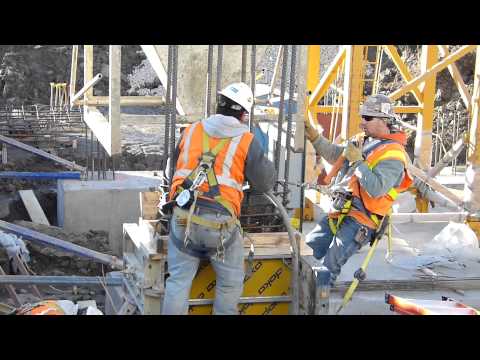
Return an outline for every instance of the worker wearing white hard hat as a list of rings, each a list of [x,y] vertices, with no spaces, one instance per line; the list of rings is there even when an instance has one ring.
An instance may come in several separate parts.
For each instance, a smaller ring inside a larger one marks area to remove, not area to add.
[[[175,167],[169,195],[169,202],[172,214],[168,246],[168,266],[170,277],[167,279],[162,314],[187,314],[191,285],[201,260],[205,259],[210,261],[216,273],[216,295],[213,307],[213,314],[237,314],[244,281],[244,261],[243,240],[240,222],[240,215],[244,181],[247,180],[252,188],[259,192],[266,192],[273,188],[275,176],[273,163],[268,159],[246,123],[253,104],[253,95],[251,89],[245,83],[232,83],[218,93],[216,114],[190,125],[186,128],[177,144],[172,163]]]

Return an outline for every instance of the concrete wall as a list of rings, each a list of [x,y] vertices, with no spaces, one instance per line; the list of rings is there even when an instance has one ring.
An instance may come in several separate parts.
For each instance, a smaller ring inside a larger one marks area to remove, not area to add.
[[[58,181],[58,191],[57,204],[58,224],[66,230],[73,232],[86,232],[90,230],[101,230],[109,232],[109,243],[116,255],[122,255],[122,223],[137,223],[140,216],[140,192],[147,191],[152,187],[158,186],[161,182],[159,177],[154,177],[152,172],[132,172],[117,172],[115,181],[111,180],[91,181],[67,180]]]
[[[178,96],[184,110],[188,118],[202,117],[205,107],[206,89],[207,81],[208,45],[181,45],[178,49]],[[241,81],[242,45],[224,45],[223,50],[222,75],[221,83],[222,87],[232,82]],[[217,59],[217,46],[214,46],[214,52],[212,72],[212,104],[215,104],[215,99]],[[161,51],[160,56],[163,65],[167,69],[168,59],[168,45],[159,45]],[[256,64],[260,62],[268,46],[266,45],[256,45]],[[247,57],[247,83],[250,84],[250,64],[251,46],[248,46]]]

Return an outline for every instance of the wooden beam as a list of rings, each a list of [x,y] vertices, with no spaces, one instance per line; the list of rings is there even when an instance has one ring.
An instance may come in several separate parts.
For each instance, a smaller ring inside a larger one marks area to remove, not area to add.
[[[50,224],[46,216],[33,191],[34,190],[19,190],[19,194],[32,221],[32,222],[40,224],[50,225]]]
[[[158,45],[140,45],[142,49],[163,86],[166,87],[167,83],[167,74],[165,68],[162,63],[160,57],[160,52],[157,48]],[[176,102],[176,109],[179,115],[184,116],[185,113],[177,95]]]
[[[413,77],[409,71],[407,65],[403,61],[398,53],[397,48],[393,45],[383,45],[384,50],[390,57],[396,66],[400,73],[403,78],[407,83],[413,79]],[[416,88],[414,88],[411,90],[418,103],[418,104],[422,104],[423,101],[421,92]]]
[[[161,96],[120,96],[120,106],[159,106],[165,104],[165,98]],[[95,96],[91,98],[87,98],[87,100],[79,100],[75,101],[75,105],[101,106],[109,106],[109,96]]]
[[[461,96],[463,102],[467,110],[467,112],[471,112],[471,96],[469,92],[467,87],[464,82],[461,74],[458,68],[455,64],[448,65],[448,69],[452,77],[456,84]],[[438,45],[439,52],[442,57],[445,57],[450,55],[448,48],[448,46],[444,45]]]
[[[84,85],[86,85],[89,81],[93,79],[93,45],[84,45]],[[93,96],[93,88],[90,88],[84,95],[85,99]]]
[[[418,178],[429,185],[432,189],[436,191],[462,208],[464,203],[463,200],[456,195],[449,189],[443,185],[438,182],[434,180],[426,173],[422,170],[414,166],[413,164],[409,163],[407,166],[408,171],[414,176]],[[474,203],[478,206],[476,202]]]
[[[326,93],[329,87],[337,75],[337,70],[346,58],[346,47],[342,47],[339,51],[327,70],[322,77],[320,81],[313,91],[310,97],[309,102],[309,107],[316,106],[321,99]]]
[[[78,52],[78,45],[73,45],[72,48],[72,59],[71,63],[70,80],[69,94],[69,98],[72,99],[75,93],[76,82],[77,76],[77,72]]]
[[[427,79],[431,76],[441,71],[457,60],[464,56],[468,53],[473,51],[477,47],[474,45],[466,45],[457,50],[456,52],[452,53],[441,61],[437,63],[425,72],[419,76],[409,82],[404,86],[389,95],[390,100],[394,101],[401,97]]]

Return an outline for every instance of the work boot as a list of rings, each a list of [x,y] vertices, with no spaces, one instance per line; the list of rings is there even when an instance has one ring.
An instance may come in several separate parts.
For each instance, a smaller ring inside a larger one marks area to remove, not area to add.
[[[331,276],[330,272],[326,267],[322,266],[323,267],[313,268],[316,278],[316,291],[315,296],[316,300],[315,307],[315,315],[328,315],[329,313],[330,287],[331,289]]]

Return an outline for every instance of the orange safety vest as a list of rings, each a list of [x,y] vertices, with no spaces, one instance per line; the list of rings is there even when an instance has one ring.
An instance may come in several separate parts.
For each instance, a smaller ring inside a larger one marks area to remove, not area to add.
[[[244,195],[242,190],[245,177],[244,172],[245,165],[249,148],[254,136],[251,132],[247,132],[239,136],[231,138],[216,156],[213,170],[217,180],[219,189],[220,195],[231,207],[238,218],[240,216],[241,204]],[[204,131],[202,123],[198,121],[186,128],[179,146],[180,152],[176,165],[176,170],[173,177],[171,189],[169,195],[169,200],[173,200],[184,181],[198,165],[203,152],[203,142]],[[209,145],[210,149],[214,148],[222,139],[219,138],[209,137]],[[208,183],[204,182],[199,188],[200,192],[205,193],[209,191]],[[211,201],[216,201],[201,194],[199,197]]]
[[[364,206],[373,215],[370,217],[361,211],[352,208],[347,215],[353,217],[361,223],[375,230],[379,222],[374,220],[376,215],[385,216],[390,210],[399,193],[406,191],[413,183],[413,179],[407,171],[407,163],[408,155],[405,150],[404,145],[406,142],[406,137],[404,133],[387,134],[382,138],[394,140],[398,142],[382,144],[369,153],[365,161],[370,170],[373,170],[378,163],[385,160],[399,160],[403,162],[404,166],[404,176],[400,185],[391,189],[385,194],[376,198],[371,196],[361,187],[357,177],[354,175],[350,181],[349,187],[352,191],[353,196],[360,198]],[[330,215],[331,218],[338,218],[341,213],[337,212]]]

